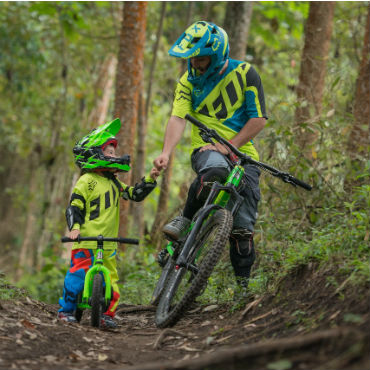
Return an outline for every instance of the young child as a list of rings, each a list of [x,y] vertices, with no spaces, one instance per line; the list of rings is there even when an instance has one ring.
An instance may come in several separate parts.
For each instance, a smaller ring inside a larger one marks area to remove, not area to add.
[[[156,179],[159,175],[159,171],[153,167],[148,177],[143,177],[140,183],[133,186],[128,186],[118,180],[114,173],[120,171],[130,171],[130,158],[127,154],[122,157],[117,157],[116,152],[117,141],[115,137],[121,128],[121,123],[119,118],[105,124],[94,130],[77,142],[73,150],[76,164],[82,169],[82,173],[73,190],[69,206],[66,211],[67,224],[70,231],[68,236],[72,239],[76,239],[80,234],[84,237],[102,235],[106,237],[118,237],[119,223],[119,196],[127,200],[142,201],[156,186]],[[76,322],[73,312],[76,308],[77,295],[83,290],[85,274],[92,265],[94,258],[94,252],[98,243],[85,241],[78,243],[73,243],[70,268],[66,275],[64,283],[63,296],[59,301],[61,308],[58,313],[58,318],[68,322]],[[118,326],[113,319],[118,303],[120,295],[117,283],[118,279],[116,264],[116,253],[117,243],[111,242],[104,242],[105,253],[104,258],[104,264],[110,271],[112,280],[113,294],[109,308],[102,316],[101,327],[114,328]]]

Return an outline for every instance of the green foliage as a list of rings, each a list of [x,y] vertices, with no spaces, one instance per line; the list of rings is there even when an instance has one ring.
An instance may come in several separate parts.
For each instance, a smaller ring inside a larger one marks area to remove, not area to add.
[[[68,267],[65,261],[56,256],[51,256],[46,258],[46,262],[45,264],[38,273],[25,273],[17,284],[17,285],[26,289],[33,298],[49,303],[57,304],[63,292],[63,284],[65,276],[68,270]]]
[[[129,247],[126,251],[119,253],[118,266],[120,292],[121,294],[121,302],[128,304],[149,304],[153,290],[160,275],[161,269],[155,260],[156,256],[156,251],[154,247],[150,245],[141,245],[137,251]]]
[[[353,202],[344,204],[342,209],[333,207],[325,209],[320,215],[320,227],[310,228],[300,230],[288,219],[283,215],[273,223],[271,222],[264,228],[260,228],[259,240],[259,262],[250,284],[250,289],[257,294],[261,294],[267,289],[275,289],[275,283],[288,274],[298,266],[307,264],[312,261],[317,262],[322,269],[331,268],[337,276],[347,277],[352,285],[370,283],[369,250],[370,216],[368,210],[368,204],[370,196],[370,188],[368,184],[357,188],[354,194]],[[255,280],[262,280],[266,281],[262,286],[255,283]]]
[[[17,299],[23,297],[27,295],[27,293],[25,290],[10,284],[3,273],[0,272],[0,299],[3,300],[8,300]]]

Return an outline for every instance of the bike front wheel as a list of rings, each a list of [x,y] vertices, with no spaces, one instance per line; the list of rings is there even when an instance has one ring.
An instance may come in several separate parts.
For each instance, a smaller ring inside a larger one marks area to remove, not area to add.
[[[91,325],[94,327],[100,327],[101,320],[103,308],[103,291],[104,293],[103,286],[103,280],[102,275],[98,273],[98,274],[94,275],[92,291],[91,304]]]
[[[162,270],[160,277],[153,292],[152,297],[150,303],[155,306],[157,306],[159,302],[161,296],[166,283],[167,279],[171,272],[174,267],[174,263],[175,263],[171,256],[170,255],[165,265]]]
[[[191,254],[188,258],[188,267],[172,268],[166,282],[166,285],[161,295],[157,308],[155,318],[156,326],[162,328],[174,325],[199,295],[201,295],[207,284],[208,279],[219,260],[224,250],[231,232],[233,222],[233,218],[230,212],[224,208],[217,211],[205,221],[199,220],[196,222],[205,222],[196,237]]]
[[[79,305],[82,301],[82,292],[80,292],[77,297],[77,303],[76,308],[74,312],[74,315],[78,323],[79,322],[80,322],[82,318],[83,312],[83,310],[78,307]]]

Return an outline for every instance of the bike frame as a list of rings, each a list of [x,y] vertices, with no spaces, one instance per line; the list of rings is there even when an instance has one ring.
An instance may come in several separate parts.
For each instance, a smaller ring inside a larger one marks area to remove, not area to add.
[[[111,298],[111,286],[112,288],[110,273],[109,269],[103,265],[104,249],[103,245],[104,241],[115,242],[119,243],[132,244],[139,244],[139,239],[120,238],[116,238],[104,237],[100,235],[96,237],[83,237],[79,236],[76,240],[66,237],[62,237],[61,240],[62,243],[71,242],[92,241],[97,241],[97,249],[94,255],[94,261],[93,266],[90,267],[86,274],[84,282],[84,287],[82,293],[82,298],[80,303],[77,304],[78,308],[82,310],[87,309],[91,309],[90,300],[92,293],[94,276],[99,273],[103,274],[105,285],[105,295],[104,299],[107,306]]]
[[[85,278],[84,287],[82,297],[82,302],[78,304],[78,308],[83,309],[88,309],[92,307],[89,303],[89,299],[92,295],[92,291],[94,276],[99,273],[103,274],[105,285],[105,301],[106,307],[111,299],[111,279],[109,270],[103,264],[104,249],[102,240],[98,240],[98,244],[97,249],[95,255],[93,266],[87,271]]]
[[[235,197],[236,201],[231,212],[234,217],[244,198],[236,191],[246,171],[242,165],[248,164],[253,165],[294,186],[299,186],[307,190],[312,190],[311,186],[285,172],[282,172],[273,167],[261,162],[255,160],[241,152],[228,141],[220,136],[217,132],[206,127],[204,124],[188,114],[184,117],[199,128],[199,133],[203,141],[214,144],[213,139],[224,145],[240,159],[232,169],[224,185],[214,182],[211,189],[208,197],[203,207],[199,210],[195,220],[190,226],[186,234],[185,244],[181,250],[179,256],[176,258],[177,268],[187,265],[186,259],[190,254],[194,239],[203,223],[215,210],[226,207],[230,199],[231,194]],[[174,258],[176,249],[173,242],[169,242],[166,247],[171,257]],[[180,243],[184,241],[180,239]]]
[[[176,268],[183,267],[185,266],[190,269],[196,269],[195,266],[189,265],[187,261],[188,256],[191,255],[191,250],[194,244],[194,240],[204,222],[218,209],[225,208],[229,201],[232,195],[236,200],[236,201],[231,211],[232,215],[236,214],[243,200],[243,198],[236,190],[240,184],[245,172],[245,170],[242,166],[237,164],[232,169],[229,174],[227,179],[223,185],[217,182],[214,182],[207,199],[205,203],[196,216],[194,221],[190,226],[187,232],[187,236],[183,247],[180,252],[179,256],[176,259]],[[174,257],[175,249],[173,246],[173,242],[169,242],[167,245],[167,249],[170,255]]]

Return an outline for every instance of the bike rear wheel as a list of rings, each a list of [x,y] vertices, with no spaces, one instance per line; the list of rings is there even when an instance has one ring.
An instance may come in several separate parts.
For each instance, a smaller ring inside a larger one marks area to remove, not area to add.
[[[172,267],[159,301],[155,317],[156,326],[161,328],[174,325],[193,302],[204,290],[207,284],[208,279],[220,258],[224,250],[231,232],[233,222],[233,218],[230,212],[225,209],[220,209],[213,214],[204,224],[201,228],[194,242],[194,246],[192,253],[187,262],[191,264],[192,268],[181,267],[177,269]]]
[[[91,325],[94,327],[100,327],[101,320],[103,309],[103,277],[99,273],[95,275],[94,275],[92,291],[91,304]]]

